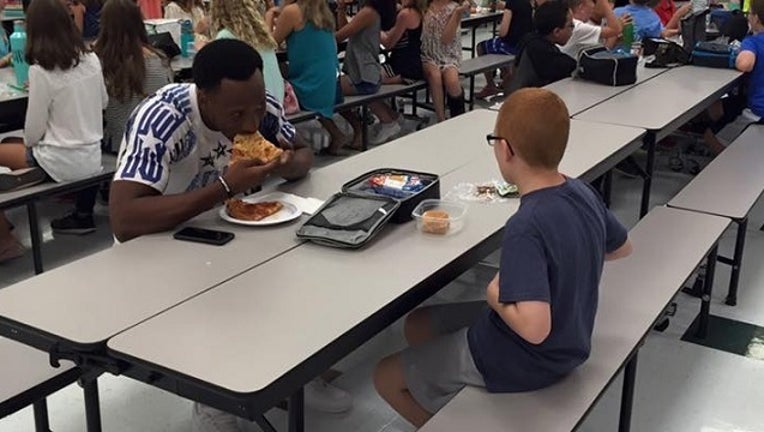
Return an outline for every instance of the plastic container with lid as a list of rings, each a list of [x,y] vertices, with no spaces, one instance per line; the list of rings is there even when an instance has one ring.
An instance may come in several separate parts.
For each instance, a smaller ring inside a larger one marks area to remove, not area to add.
[[[447,201],[436,199],[425,199],[412,211],[412,216],[416,221],[416,226],[418,231],[428,235],[435,235],[445,236],[455,234],[461,230],[465,224],[466,214],[468,209],[467,205],[456,201]],[[427,212],[438,212],[432,216],[428,216]],[[443,214],[447,214],[447,218],[442,218]]]

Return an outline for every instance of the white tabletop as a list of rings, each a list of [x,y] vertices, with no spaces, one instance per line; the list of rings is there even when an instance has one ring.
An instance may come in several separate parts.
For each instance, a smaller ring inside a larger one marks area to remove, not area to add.
[[[735,70],[707,68],[692,66],[683,66],[665,72],[594,107],[574,116],[576,119],[638,127],[653,131],[660,131],[679,118],[720,97],[732,83],[743,74]]]
[[[2,359],[2,382],[0,386],[0,404],[29,390],[74,368],[74,364],[68,361],[62,361],[59,368],[50,367],[48,354],[44,352],[5,338],[0,336],[0,359]]]
[[[267,228],[240,227],[220,221],[216,209],[193,220],[191,225],[235,232],[236,239],[222,247],[176,241],[169,232],[142,237],[0,290],[0,315],[34,328],[46,331],[81,345],[98,344],[117,333],[222,282],[258,265],[298,245],[295,234],[297,223]],[[323,199],[340,190],[342,184],[359,175],[376,168],[392,167],[420,170],[442,175],[475,159],[470,144],[485,150],[487,146],[481,133],[492,130],[496,113],[485,111],[474,111],[452,121],[418,132],[375,149],[315,171],[306,179],[283,188],[294,193]]]
[[[28,93],[12,87],[8,84],[16,85],[16,78],[12,67],[8,67],[0,69],[0,103],[16,100],[28,98]]]
[[[499,21],[503,15],[503,11],[496,11],[492,12],[488,11],[488,12],[477,13],[473,13],[468,17],[462,18],[461,23],[462,27],[472,27],[480,23],[494,21]]]
[[[650,329],[652,324],[705,255],[716,242],[730,223],[729,219],[661,207],[656,207],[630,232],[635,252],[629,257],[618,261],[606,263],[601,283],[599,306],[592,341],[592,349],[590,359],[557,385],[539,391],[509,394],[493,394],[471,387],[466,388],[419,431],[426,432],[458,432],[470,430],[492,432],[532,431],[565,432],[574,430],[582,417],[605,389],[634,349]]]
[[[501,204],[470,204],[465,228],[454,236],[440,238],[426,237],[416,233],[414,223],[390,226],[366,248],[356,251],[341,250],[306,244],[110,339],[108,346],[114,351],[149,362],[236,392],[249,393],[263,389],[347,332],[501,229],[508,217],[516,211],[520,200],[513,199]],[[638,139],[645,131],[574,121],[571,141],[561,169],[571,176],[579,176]],[[444,193],[460,182],[485,182],[500,177],[492,151],[481,138],[484,126],[473,128],[475,137],[461,143],[476,156],[473,161],[443,176],[441,189]],[[220,368],[220,359],[225,359],[226,367]]]
[[[718,156],[668,203],[669,206],[738,219],[744,218],[761,195],[764,185],[764,170],[761,165],[764,161],[764,126],[755,125],[750,127],[722,153]]]
[[[578,78],[568,78],[545,86],[545,89],[549,90],[557,94],[566,103],[570,115],[573,116],[582,112],[613,97],[639,85],[667,71],[667,69],[647,68],[639,66],[637,70],[637,82],[631,85],[614,87],[588,81]]]

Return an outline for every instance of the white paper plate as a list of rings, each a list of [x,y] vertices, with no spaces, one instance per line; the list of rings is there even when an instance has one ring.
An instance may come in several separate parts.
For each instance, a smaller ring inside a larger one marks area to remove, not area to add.
[[[267,226],[279,224],[291,221],[300,217],[302,213],[294,204],[279,199],[282,194],[278,193],[275,193],[262,196],[253,196],[242,198],[242,200],[248,203],[253,203],[269,201],[279,201],[284,206],[280,211],[270,216],[259,221],[250,221],[233,218],[227,212],[226,206],[221,207],[219,214],[221,218],[228,222],[248,226]]]

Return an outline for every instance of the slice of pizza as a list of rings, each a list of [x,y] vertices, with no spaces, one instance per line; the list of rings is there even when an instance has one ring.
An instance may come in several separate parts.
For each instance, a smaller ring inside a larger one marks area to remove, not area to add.
[[[239,199],[232,199],[227,201],[226,206],[227,212],[232,218],[248,221],[259,221],[277,213],[284,207],[282,203],[277,201],[272,201],[253,203],[249,203]]]
[[[283,150],[267,140],[259,133],[248,135],[238,135],[234,138],[231,164],[244,159],[253,159],[258,160],[264,164],[272,161],[281,156]]]

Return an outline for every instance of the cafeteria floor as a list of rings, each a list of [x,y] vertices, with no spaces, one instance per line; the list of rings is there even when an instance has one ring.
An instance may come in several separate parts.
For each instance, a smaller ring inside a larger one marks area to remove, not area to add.
[[[682,293],[677,297],[678,311],[665,333],[652,332],[641,351],[632,431],[638,432],[745,432],[764,431],[764,418],[758,409],[764,404],[764,392],[758,386],[764,378],[764,292],[757,289],[764,285],[764,232],[757,231],[764,221],[764,206],[760,202],[751,213],[737,307],[722,304],[729,277],[729,266],[718,265],[712,313],[717,317],[711,325],[725,330],[709,342],[715,349],[682,341],[681,337],[697,314],[699,301]],[[413,431],[412,427],[396,415],[375,393],[370,377],[374,363],[382,356],[402,346],[401,324],[396,323],[337,366],[343,373],[333,383],[350,392],[354,399],[353,409],[344,414],[336,415],[307,411],[307,430],[315,432],[332,431],[383,432]],[[131,379],[104,374],[99,380],[104,432],[178,432],[191,430],[191,402]],[[54,237],[49,228],[49,220],[66,212],[71,204],[64,201],[51,201],[40,207],[45,244],[43,251],[48,270],[111,246],[107,209],[99,204],[96,210],[97,233],[81,237]],[[48,398],[52,431],[59,432],[81,432],[85,430],[81,389],[74,385]],[[578,430],[588,432],[613,431],[617,429],[621,382],[619,377],[610,387]],[[467,272],[431,300],[439,302],[479,298],[492,274],[488,267],[480,266]],[[636,224],[641,181],[615,174],[612,209],[622,221],[629,226]],[[691,175],[668,170],[668,153],[659,153],[656,179],[653,183],[652,205],[663,205],[691,179]],[[0,288],[32,276],[31,253],[22,259],[0,266]],[[0,420],[0,432],[29,431],[33,429],[32,412],[29,408]],[[28,244],[25,212],[17,210],[7,213]],[[280,429],[286,426],[285,412],[274,410],[267,415]],[[721,252],[731,253],[735,231],[728,231],[721,242]],[[332,159],[320,158],[317,165],[332,163]],[[487,260],[496,262],[496,255]]]

